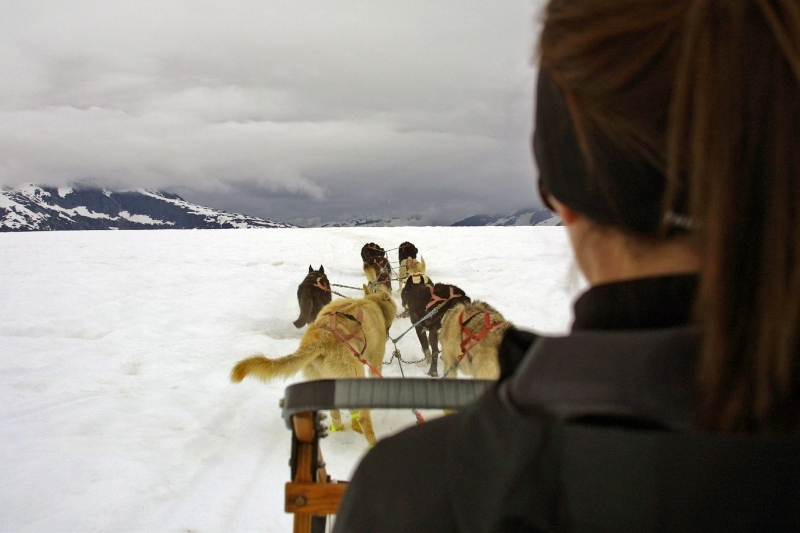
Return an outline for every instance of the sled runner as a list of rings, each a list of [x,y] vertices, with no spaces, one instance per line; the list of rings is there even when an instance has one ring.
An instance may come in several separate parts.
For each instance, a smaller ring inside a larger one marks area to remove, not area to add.
[[[324,533],[328,515],[336,514],[347,483],[331,480],[326,471],[319,442],[326,434],[326,426],[322,421],[323,415],[318,411],[332,409],[371,408],[397,409],[408,408],[433,409],[457,409],[470,403],[496,382],[487,380],[369,379],[330,379],[299,383],[287,387],[282,402],[283,416],[288,428],[292,430],[291,481],[286,484],[285,497],[285,511],[294,514],[294,533]]]

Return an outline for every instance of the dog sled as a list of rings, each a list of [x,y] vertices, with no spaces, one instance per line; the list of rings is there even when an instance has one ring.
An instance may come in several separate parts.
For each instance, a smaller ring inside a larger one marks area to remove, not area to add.
[[[547,481],[559,487],[565,504],[559,506],[557,523],[573,531],[679,531],[683,532],[762,531],[800,531],[800,438],[796,435],[713,435],[670,429],[633,415],[623,406],[572,404],[546,407],[540,414],[553,423],[552,445],[544,450],[554,476]],[[285,511],[294,514],[294,533],[321,533],[327,530],[328,516],[336,514],[348,483],[330,479],[326,471],[319,440],[326,434],[320,411],[333,408],[416,408],[457,409],[473,401],[497,382],[477,380],[386,379],[340,379],[298,383],[287,388],[282,404],[284,420],[292,432],[291,480],[285,486]]]
[[[459,409],[470,403],[496,382],[488,380],[433,380],[422,378],[388,379],[334,379],[303,382],[287,387],[281,405],[286,426],[292,431],[291,476],[285,488],[285,512],[294,514],[294,533],[324,533],[329,515],[335,515],[347,486],[346,482],[331,479],[326,470],[319,439],[325,437],[327,429],[323,421],[323,410],[361,408],[404,409],[408,408],[429,409]]]

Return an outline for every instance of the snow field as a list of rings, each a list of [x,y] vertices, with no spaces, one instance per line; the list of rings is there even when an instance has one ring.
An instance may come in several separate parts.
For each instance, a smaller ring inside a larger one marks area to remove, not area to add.
[[[566,332],[571,321],[571,302],[583,287],[574,267],[564,227],[365,228],[40,232],[0,234],[0,343],[0,531],[29,532],[59,531],[291,531],[291,516],[283,513],[283,487],[289,476],[290,433],[284,425],[278,404],[286,386],[303,378],[266,384],[250,379],[236,385],[229,382],[229,370],[238,360],[257,353],[276,357],[294,352],[304,331],[292,325],[299,312],[295,291],[311,266],[323,265],[331,283],[361,287],[364,281],[359,249],[368,241],[390,249],[409,239],[418,247],[433,281],[457,284],[471,297],[489,302],[519,327],[555,334]],[[345,480],[367,447],[364,437],[349,430],[331,434],[321,445],[332,477]],[[401,411],[374,411],[373,418],[379,438],[415,423],[412,413]],[[413,330],[397,343],[405,361],[419,360],[423,354]],[[423,363],[404,366],[405,376],[424,377],[426,368]],[[398,319],[389,331],[394,339],[410,326],[409,319]],[[397,361],[382,368],[386,376],[400,377]],[[357,297],[360,291],[334,287],[339,292]],[[390,261],[397,262],[397,251],[389,251]],[[394,347],[388,341],[385,361]],[[428,419],[441,414],[422,411]]]

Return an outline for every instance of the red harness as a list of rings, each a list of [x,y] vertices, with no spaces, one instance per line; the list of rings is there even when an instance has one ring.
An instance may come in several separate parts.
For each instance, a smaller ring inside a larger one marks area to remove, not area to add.
[[[330,320],[329,325],[321,327],[332,332],[336,339],[343,343],[355,356],[361,363],[367,366],[378,376],[382,378],[382,374],[372,365],[362,357],[362,355],[348,342],[359,333],[362,333],[365,349],[366,347],[366,338],[361,327],[363,316],[363,310],[359,307],[356,319],[349,315],[342,315],[354,320],[359,326],[351,334],[345,335],[336,328],[336,316],[340,313],[334,313],[330,315]]]
[[[321,326],[325,329],[331,331],[336,338],[351,350],[357,359],[363,364],[369,367],[375,375],[381,378],[385,377],[378,370],[361,356],[362,355],[347,342],[360,332],[363,334],[363,330],[361,326],[363,317],[363,311],[359,306],[356,320],[358,327],[353,333],[346,336],[339,331],[336,327],[336,313],[330,315],[330,321],[328,326]],[[411,409],[417,419],[417,424],[426,422],[421,413],[415,409]],[[364,334],[364,345],[366,349],[366,337]],[[350,315],[342,315],[352,319]]]
[[[462,296],[461,294],[457,295],[455,294],[453,286],[450,286],[450,294],[448,298],[442,298],[434,293],[434,287],[430,285],[431,296],[430,300],[426,306],[425,310],[428,310],[439,302],[446,302],[458,296]]]
[[[490,330],[502,324],[504,321],[491,322],[491,317],[489,312],[483,310],[484,318],[484,324],[482,329],[476,335],[465,326],[464,315],[464,310],[462,309],[459,319],[459,325],[463,334],[466,334],[466,338],[463,339],[460,345],[461,353],[458,357],[459,362],[466,355],[488,334]],[[469,354],[469,361],[472,362],[472,356]],[[476,316],[477,314],[469,318],[467,322]]]

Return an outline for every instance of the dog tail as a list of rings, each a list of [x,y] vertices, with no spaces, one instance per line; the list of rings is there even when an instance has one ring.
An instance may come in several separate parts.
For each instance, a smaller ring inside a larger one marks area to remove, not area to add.
[[[251,375],[266,382],[279,377],[287,378],[292,376],[304,368],[306,364],[321,353],[323,349],[322,343],[316,342],[306,346],[302,346],[295,352],[286,356],[272,359],[259,355],[248,358],[238,362],[232,369],[230,379],[234,382],[241,382],[246,376]]]

